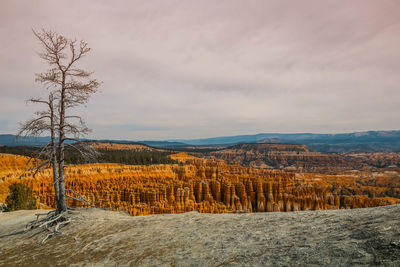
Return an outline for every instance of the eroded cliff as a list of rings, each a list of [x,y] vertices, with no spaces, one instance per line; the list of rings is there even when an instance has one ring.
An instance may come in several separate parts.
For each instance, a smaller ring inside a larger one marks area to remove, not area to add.
[[[197,153],[199,156],[219,159],[231,164],[235,163],[238,164],[260,168],[271,168],[280,169],[288,171],[301,172],[325,173],[330,174],[353,170],[365,171],[376,172],[374,171],[389,170],[400,171],[400,153],[375,152],[373,153],[323,153],[310,151],[305,145],[287,144],[276,144],[254,143],[252,144],[241,144],[217,151],[206,153]]]

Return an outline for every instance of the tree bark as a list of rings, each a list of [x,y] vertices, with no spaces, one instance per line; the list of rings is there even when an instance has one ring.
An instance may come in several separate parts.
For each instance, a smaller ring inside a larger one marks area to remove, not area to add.
[[[55,139],[55,132],[54,109],[53,96],[52,93],[49,97],[50,118],[51,139],[52,154],[51,155],[51,161],[53,172],[53,180],[55,193],[55,197],[56,207],[60,206],[59,205],[59,183],[57,167],[57,151]]]
[[[65,166],[65,148],[64,144],[65,138],[65,133],[64,129],[65,125],[65,71],[62,74],[62,84],[60,104],[60,108],[59,139],[59,171],[59,201],[57,208],[57,212],[60,213],[66,211],[68,207],[66,199],[65,176],[64,168]]]

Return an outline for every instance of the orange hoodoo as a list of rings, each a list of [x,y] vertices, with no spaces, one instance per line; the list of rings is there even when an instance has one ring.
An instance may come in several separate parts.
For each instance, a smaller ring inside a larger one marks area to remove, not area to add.
[[[179,213],[195,210],[209,213],[290,211],[369,207],[390,204],[388,199],[370,197],[362,192],[344,195],[342,190],[329,180],[298,179],[295,174],[278,171],[224,164],[219,161],[211,161],[178,154],[175,158],[187,163],[183,165],[176,164],[141,166],[135,165],[101,164],[74,165],[66,167],[66,187],[77,193],[86,196],[90,202],[97,202],[99,206],[117,210],[124,210],[133,215],[140,215],[166,213]],[[54,194],[50,169],[43,171],[33,179],[30,174],[23,177],[18,176],[25,171],[24,165],[26,158],[17,156],[5,155],[0,155],[0,201],[4,202],[7,191],[8,185],[16,181],[21,182],[32,190],[41,204],[54,207]],[[69,206],[85,206],[80,202],[69,198]]]

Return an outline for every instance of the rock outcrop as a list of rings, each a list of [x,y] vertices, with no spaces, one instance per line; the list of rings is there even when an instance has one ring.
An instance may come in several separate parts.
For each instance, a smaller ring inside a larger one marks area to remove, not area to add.
[[[107,211],[100,209],[79,209],[74,212],[71,223],[60,229],[62,233],[43,244],[39,244],[47,234],[39,229],[32,231],[21,231],[25,225],[34,219],[36,213],[47,213],[43,211],[17,211],[0,215],[0,249],[1,253],[0,266],[147,266],[263,266],[267,265],[282,266],[400,266],[400,204],[391,206],[363,209],[302,212],[243,214],[208,214],[193,212],[169,215],[133,217],[120,212]]]

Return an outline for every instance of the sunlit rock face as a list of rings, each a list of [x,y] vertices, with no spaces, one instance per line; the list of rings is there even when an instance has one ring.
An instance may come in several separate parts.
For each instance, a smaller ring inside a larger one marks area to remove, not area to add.
[[[281,169],[291,171],[320,172],[327,172],[340,168],[341,170],[354,168],[343,158],[336,154],[329,154],[310,151],[305,145],[283,144],[240,144],[229,148],[214,152],[209,153],[209,156],[223,160],[228,163],[233,163],[255,167]]]
[[[262,212],[312,210],[369,207],[384,205],[398,202],[397,198],[389,198],[383,186],[358,183],[357,177],[316,176],[312,174],[302,175],[273,170],[251,168],[237,165],[227,165],[220,161],[200,159],[180,153],[174,157],[181,164],[151,165],[147,166],[137,165],[101,164],[71,165],[66,168],[66,187],[83,196],[98,206],[105,207],[114,210],[124,210],[132,215],[141,215],[167,213],[178,213],[196,210],[200,212],[214,213],[235,212]],[[40,203],[50,207],[54,207],[54,192],[50,170],[45,170],[34,178],[28,175],[24,177],[3,177],[0,186],[0,196],[6,195],[7,186],[16,181],[22,182],[32,190]],[[76,200],[69,198],[69,206],[84,206],[84,204]],[[395,188],[394,193],[400,192],[400,181]],[[10,173],[18,169],[17,173],[21,172],[22,166],[13,169]],[[10,160],[6,156],[0,159]]]

